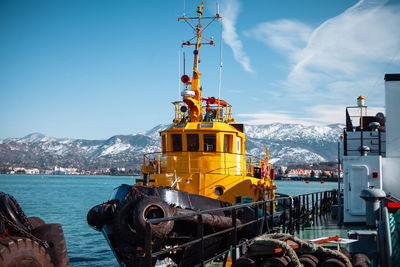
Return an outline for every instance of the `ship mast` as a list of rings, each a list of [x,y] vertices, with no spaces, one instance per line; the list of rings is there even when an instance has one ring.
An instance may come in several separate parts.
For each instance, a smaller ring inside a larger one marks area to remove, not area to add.
[[[191,122],[197,122],[201,121],[203,117],[202,102],[202,98],[200,82],[201,73],[198,71],[199,57],[199,50],[201,45],[215,45],[213,39],[209,40],[202,36],[203,31],[216,19],[220,19],[221,18],[218,12],[215,17],[203,17],[203,9],[204,5],[203,0],[200,6],[197,7],[197,17],[182,17],[177,20],[184,20],[195,31],[196,35],[188,41],[185,42],[181,45],[195,46],[194,55],[194,59],[192,81],[185,82],[186,84],[190,84],[192,93],[183,95],[183,101],[187,105],[189,109],[190,119]],[[201,24],[201,19],[211,19],[211,20],[204,29]],[[194,28],[189,22],[189,20],[197,20],[197,24]],[[191,44],[191,41],[196,37],[196,42]],[[201,43],[202,38],[208,41]]]

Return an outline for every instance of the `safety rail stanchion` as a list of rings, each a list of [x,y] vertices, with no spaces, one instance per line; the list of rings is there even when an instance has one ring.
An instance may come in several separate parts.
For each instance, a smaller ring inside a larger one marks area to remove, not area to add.
[[[267,204],[265,199],[262,204],[263,220],[263,224],[261,228],[262,232],[268,232],[268,233],[270,232],[268,220],[267,215],[267,208],[266,206]]]
[[[288,229],[289,227],[289,232],[290,234],[294,234],[293,227],[293,213],[292,208],[293,202],[293,198],[290,198],[289,211],[289,224]]]
[[[259,209],[258,210],[258,205],[254,205],[254,218],[256,226],[256,229],[259,229],[260,224],[258,219],[259,219],[258,213]]]
[[[237,240],[237,232],[236,215],[236,211],[235,207],[232,211],[232,224],[233,228],[232,237],[233,235],[232,242],[232,263],[234,263],[236,262],[237,254],[236,256]]]
[[[323,216],[322,215],[323,209],[323,194],[321,191],[320,196],[320,203],[319,207],[320,205],[319,217]]]
[[[287,199],[284,199],[283,202],[283,216],[282,231],[284,233],[286,233],[286,221],[287,209],[286,211],[287,207]]]
[[[152,244],[151,246],[152,238],[152,231],[151,226],[149,222],[146,222],[145,243],[145,266],[151,267],[152,266]]]
[[[318,193],[315,193],[316,200],[315,209],[315,216],[317,224],[318,222],[319,209],[318,211],[319,208],[319,203],[318,198],[319,200]]]
[[[301,222],[302,230],[304,230],[304,224],[306,212],[305,205],[306,201],[305,203],[305,197],[307,196],[303,195],[302,198],[301,213]]]
[[[297,217],[296,222],[297,220],[296,226],[296,230],[298,234],[300,231],[300,224],[301,220],[300,222],[301,214],[301,198],[299,195],[297,198]]]
[[[269,219],[270,223],[270,230],[272,230],[274,226],[273,218],[274,214],[274,205],[273,201],[271,201],[269,202],[270,206],[270,215]]]
[[[314,193],[311,194],[312,198],[312,220],[314,224],[315,222],[315,200]]]
[[[200,243],[200,247],[201,263],[202,261],[201,266],[203,266],[204,258],[204,233],[203,220],[202,215],[197,215],[198,220],[197,227],[197,238],[201,239]]]

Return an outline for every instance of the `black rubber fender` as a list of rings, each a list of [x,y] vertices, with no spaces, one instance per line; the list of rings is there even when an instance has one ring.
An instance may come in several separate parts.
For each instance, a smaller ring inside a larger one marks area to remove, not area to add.
[[[50,267],[54,266],[52,262],[49,254],[44,247],[40,246],[37,242],[30,239],[17,237],[9,237],[5,238],[0,238],[0,266],[5,267],[16,267],[14,266],[22,267]]]
[[[44,224],[34,229],[32,232],[36,237],[47,242],[49,245],[48,251],[55,266],[55,267],[59,267],[70,266],[70,263],[65,239],[63,231],[61,224],[55,223],[50,224]]]
[[[158,197],[152,196],[148,196],[139,201],[134,210],[133,215],[133,223],[137,232],[145,233],[146,229],[146,219],[162,218],[171,217],[173,214],[171,209],[169,205]],[[151,227],[153,235],[160,238],[167,236],[171,231],[174,225],[174,221],[166,221],[156,224],[151,224]]]
[[[288,265],[290,261],[290,258],[289,260],[284,256],[280,257],[273,257],[265,259],[259,266],[262,267],[283,267]]]
[[[30,226],[25,223],[24,222],[23,217],[25,217],[25,215],[17,202],[13,197],[9,195],[4,193],[0,193],[0,213],[3,214],[3,215],[17,226],[26,231],[29,232],[31,231]]]
[[[301,264],[305,267],[317,267],[319,262],[318,258],[317,258],[311,254],[304,254],[299,257],[299,259]]]
[[[0,218],[0,237],[4,234],[6,229],[5,228],[5,223],[1,217]]]
[[[253,260],[249,258],[245,257],[240,257],[236,262],[231,265],[233,267],[256,267],[258,266],[256,262]]]
[[[88,224],[96,230],[101,231],[103,225],[108,225],[112,223],[115,211],[116,211],[117,205],[115,200],[111,200],[111,201],[101,204],[95,206],[91,209],[90,210],[87,215],[87,220]]]
[[[324,260],[323,260],[321,264],[319,265],[322,267],[346,267],[346,264],[344,263],[340,260],[336,258],[328,258]]]
[[[139,238],[136,232],[133,222],[133,214],[137,201],[134,199],[127,199],[118,206],[115,212],[111,226],[113,234],[116,240],[128,243],[132,245],[138,244]]]

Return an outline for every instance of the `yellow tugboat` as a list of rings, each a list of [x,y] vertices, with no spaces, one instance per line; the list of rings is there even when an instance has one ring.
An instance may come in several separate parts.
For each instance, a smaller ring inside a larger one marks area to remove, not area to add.
[[[92,207],[87,216],[88,224],[104,234],[120,264],[126,266],[144,266],[145,249],[146,221],[150,219],[178,216],[177,220],[165,221],[151,225],[151,244],[153,251],[174,247],[194,239],[199,233],[196,227],[197,219],[184,216],[196,211],[221,208],[244,202],[252,202],[275,198],[274,170],[268,161],[268,148],[265,158],[260,159],[246,154],[246,140],[243,124],[236,123],[232,116],[232,106],[225,101],[211,97],[203,98],[200,80],[201,76],[199,69],[199,52],[202,45],[215,45],[212,39],[208,40],[202,35],[207,26],[203,28],[202,21],[211,19],[210,23],[221,18],[218,13],[212,17],[203,17],[203,1],[197,9],[197,16],[179,18],[187,22],[196,20],[196,26],[192,26],[196,35],[182,46],[194,46],[194,61],[192,78],[185,74],[181,78],[185,88],[181,93],[183,100],[173,102],[175,113],[172,126],[160,132],[162,152],[144,155],[142,174],[136,185],[122,185],[114,190],[108,202]],[[264,215],[257,210],[240,207],[234,216],[230,211],[221,211],[203,215],[204,233],[212,233],[217,230],[231,227],[235,217],[239,224],[244,224],[255,217]],[[180,266],[193,266],[199,263],[198,248],[194,246],[174,251],[169,257]],[[221,236],[207,239],[202,250],[203,256],[213,255],[228,243],[228,236]],[[260,233],[253,227],[246,226],[239,229],[237,238],[249,238]],[[274,208],[270,205],[269,210]]]
[[[246,140],[243,124],[237,124],[232,116],[231,104],[213,97],[203,98],[200,80],[201,74],[198,69],[200,46],[205,45],[214,45],[213,40],[202,42],[202,34],[204,30],[201,24],[203,17],[203,3],[198,8],[196,17],[184,17],[180,20],[198,20],[196,31],[196,42],[187,41],[181,45],[186,46],[194,46],[194,61],[192,79],[184,74],[181,79],[186,88],[182,93],[183,101],[173,102],[175,113],[174,124],[169,128],[160,132],[162,152],[145,155],[142,170],[143,184],[172,187],[179,190],[220,200],[235,203],[237,196],[246,196],[255,201],[263,198],[262,194],[264,191],[268,199],[274,198],[273,170],[268,161],[268,148],[266,152],[266,157],[261,160],[246,154]],[[205,17],[213,20],[222,18],[218,14],[214,17]]]

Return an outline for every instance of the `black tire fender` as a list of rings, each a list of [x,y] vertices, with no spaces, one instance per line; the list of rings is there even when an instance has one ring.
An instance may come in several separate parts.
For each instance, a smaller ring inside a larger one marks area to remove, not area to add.
[[[104,225],[108,225],[112,223],[115,211],[116,211],[117,206],[116,201],[113,200],[99,205],[94,206],[88,213],[87,216],[87,220],[88,224],[96,230],[101,232],[103,224]]]
[[[134,210],[137,203],[136,199],[127,199],[118,206],[115,212],[115,214],[111,225],[112,231],[118,241],[122,241],[134,245],[138,242],[138,236],[134,227],[132,219]]]
[[[12,267],[16,266],[21,267],[53,267],[50,256],[44,247],[40,246],[37,242],[30,239],[17,237],[9,237],[5,238],[0,238],[0,266],[5,267]]]
[[[16,200],[11,196],[7,194],[1,192],[0,197],[0,213],[1,213],[17,226],[26,231],[29,232],[31,231],[30,227],[27,224],[30,222],[24,223],[23,217],[25,216],[25,215]]]
[[[133,213],[133,222],[136,230],[141,233],[145,233],[146,229],[146,223],[147,219],[171,217],[173,214],[170,206],[165,202],[158,197],[152,196],[148,196],[139,201]],[[152,232],[154,236],[162,238],[169,234],[172,230],[174,225],[174,221],[166,221],[155,224],[151,224]]]
[[[314,256],[311,254],[304,254],[299,257],[300,263],[302,263],[304,267],[315,267],[317,266],[319,262],[318,258]]]

